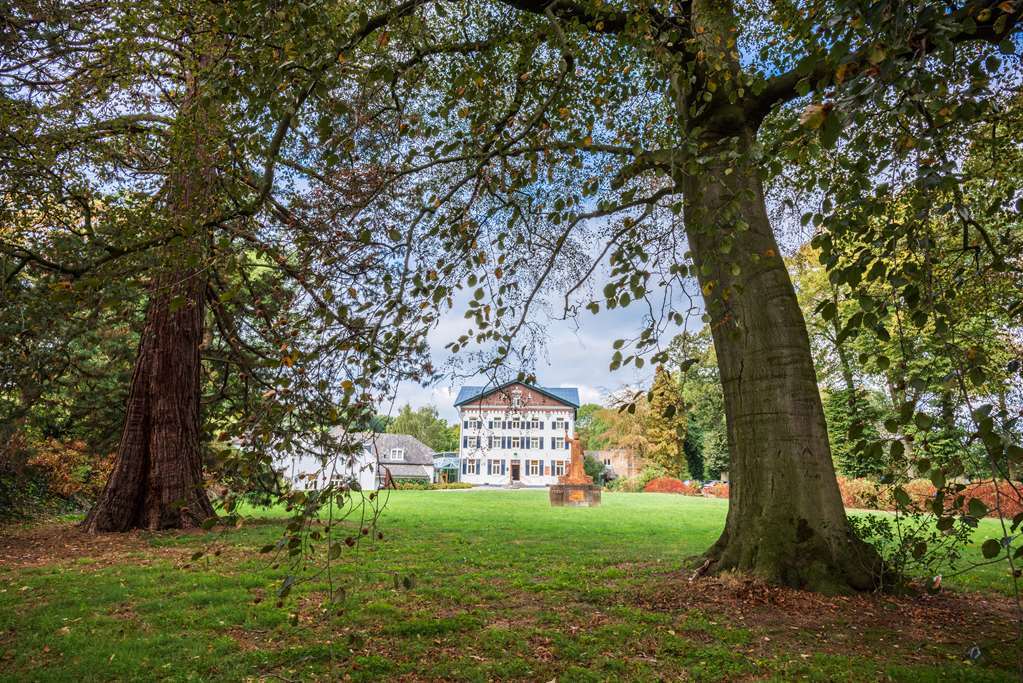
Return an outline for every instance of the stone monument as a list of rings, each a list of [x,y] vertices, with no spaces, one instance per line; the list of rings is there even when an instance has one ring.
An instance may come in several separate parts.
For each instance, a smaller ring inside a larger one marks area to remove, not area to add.
[[[559,478],[559,483],[551,486],[549,490],[550,502],[552,506],[581,506],[590,507],[599,505],[601,500],[601,488],[593,483],[592,478],[585,473],[583,452],[578,435],[569,438],[566,431],[566,441],[571,445],[571,460],[567,472]]]

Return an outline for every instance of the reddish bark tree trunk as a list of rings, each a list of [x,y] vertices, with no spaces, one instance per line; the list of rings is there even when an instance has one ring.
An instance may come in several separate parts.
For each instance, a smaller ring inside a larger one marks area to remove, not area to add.
[[[131,383],[125,420],[116,463],[101,497],[82,525],[90,532],[125,531],[134,528],[159,529],[196,527],[215,514],[204,487],[200,441],[201,347],[204,323],[206,279],[202,265],[207,239],[206,223],[217,207],[214,149],[217,120],[199,98],[199,80],[191,73],[167,151],[171,165],[166,184],[167,229],[179,237],[161,255],[167,265],[153,278],[147,312]],[[202,68],[205,58],[199,57],[196,66]]]
[[[178,273],[163,276],[153,287],[130,388],[124,426],[116,463],[102,495],[84,523],[84,529],[93,532],[125,531],[135,528],[158,529],[195,527],[215,514],[205,490],[202,474],[200,436],[200,344],[202,339],[205,283],[198,273]]]

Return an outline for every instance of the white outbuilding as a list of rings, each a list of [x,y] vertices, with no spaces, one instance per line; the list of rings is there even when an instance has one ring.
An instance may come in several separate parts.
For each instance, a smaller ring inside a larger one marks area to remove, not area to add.
[[[391,482],[408,481],[431,482],[433,478],[433,451],[411,435],[362,432],[352,434],[362,447],[354,456],[338,456],[334,458],[321,458],[312,453],[290,454],[279,457],[276,461],[275,470],[296,490],[317,490],[326,487],[331,481],[348,485],[357,484],[361,490],[378,490]]]

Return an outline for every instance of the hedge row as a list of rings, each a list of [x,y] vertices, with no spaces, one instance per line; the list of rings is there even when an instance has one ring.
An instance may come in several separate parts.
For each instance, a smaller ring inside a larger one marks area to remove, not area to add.
[[[728,498],[729,492],[728,484],[720,483],[702,488],[698,485],[688,484],[676,478],[670,477],[659,477],[651,480],[643,489],[644,492],[676,493],[681,495],[698,496],[705,496],[721,498]]]
[[[463,482],[435,483],[429,483],[418,480],[395,480],[395,487],[399,490],[431,490],[454,489],[463,489],[472,488],[471,484]]]
[[[971,498],[983,502],[989,517],[997,517],[1000,509],[1004,517],[1011,518],[1023,512],[1023,483],[983,481],[968,484],[962,493],[964,510],[968,509]],[[896,507],[891,487],[881,485],[869,479],[840,477],[838,481],[843,503],[848,508],[895,511]],[[728,498],[729,484],[715,484],[704,488],[684,482],[676,478],[662,476],[650,480],[643,488],[643,492],[673,493],[683,495]],[[929,479],[914,479],[901,486],[915,505],[925,509],[936,493],[936,489]]]
[[[962,493],[964,500],[964,507],[968,507],[970,499],[977,499],[984,503],[989,517],[997,517],[1000,509],[1004,516],[1010,518],[1023,512],[1023,483],[999,481],[997,485],[992,480],[967,484]],[[848,508],[870,509],[894,511],[896,507],[891,487],[884,487],[868,479],[837,477],[844,505]],[[929,479],[914,479],[902,485],[902,489],[908,494],[911,501],[919,507],[926,507],[938,491]]]

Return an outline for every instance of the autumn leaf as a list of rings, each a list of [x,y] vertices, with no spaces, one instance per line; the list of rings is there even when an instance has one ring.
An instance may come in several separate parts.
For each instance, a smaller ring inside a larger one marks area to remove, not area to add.
[[[828,110],[824,104],[816,103],[811,103],[805,107],[799,119],[800,125],[811,130],[816,130],[822,126],[827,116]]]

